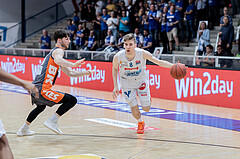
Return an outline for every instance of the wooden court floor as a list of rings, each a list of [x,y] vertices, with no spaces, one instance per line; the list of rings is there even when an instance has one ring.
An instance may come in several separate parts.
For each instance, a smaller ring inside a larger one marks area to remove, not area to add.
[[[240,136],[239,129],[235,128],[240,115],[240,110],[235,109],[223,108],[205,105],[152,98],[152,105],[155,115],[142,115],[148,128],[143,135],[137,134],[133,128],[136,122],[130,113],[127,107],[123,109],[116,104],[124,106],[124,101],[121,95],[117,100],[121,103],[117,103],[112,98],[111,92],[107,92],[77,88],[62,86],[55,86],[54,89],[60,91],[67,92],[79,97],[80,103],[59,119],[59,126],[64,134],[60,135],[55,134],[43,126],[43,122],[54,113],[58,106],[48,108],[31,124],[31,130],[35,131],[37,135],[26,137],[17,137],[16,132],[22,125],[30,111],[34,108],[30,103],[30,96],[17,91],[19,87],[12,87],[8,90],[6,85],[3,90],[0,86],[0,117],[4,125],[14,155],[16,159],[34,158],[69,155],[84,154],[92,154],[104,157],[108,159],[206,159],[240,159]],[[194,123],[195,117],[203,122]],[[219,128],[222,123],[226,123],[223,128]],[[169,120],[169,115],[174,118]],[[110,103],[111,107],[106,107]]]

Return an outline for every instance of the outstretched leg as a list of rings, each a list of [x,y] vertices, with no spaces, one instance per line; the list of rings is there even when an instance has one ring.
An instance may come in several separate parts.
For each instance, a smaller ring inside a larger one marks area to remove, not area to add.
[[[45,110],[46,106],[47,105],[37,105],[37,107],[30,112],[26,120],[26,121],[22,127],[18,130],[17,135],[20,136],[27,136],[34,135],[35,133],[34,131],[30,131],[29,129],[29,125],[31,124],[33,120],[35,120],[38,115]]]
[[[58,122],[59,117],[60,117],[68,111],[73,107],[76,105],[77,101],[76,97],[73,96],[69,94],[65,93],[64,97],[63,98],[58,104],[62,103],[62,104],[58,109],[48,120],[44,122],[44,126],[48,128],[54,132],[61,135],[62,133],[62,132],[58,127],[57,120]]]

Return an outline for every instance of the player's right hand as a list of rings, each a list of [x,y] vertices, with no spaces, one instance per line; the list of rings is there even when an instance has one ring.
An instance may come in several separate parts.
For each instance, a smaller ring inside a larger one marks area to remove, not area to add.
[[[84,58],[80,60],[78,60],[78,61],[74,63],[74,67],[77,67],[85,64],[84,60],[86,59]]]
[[[115,87],[113,91],[113,98],[116,99],[119,94],[119,89]]]

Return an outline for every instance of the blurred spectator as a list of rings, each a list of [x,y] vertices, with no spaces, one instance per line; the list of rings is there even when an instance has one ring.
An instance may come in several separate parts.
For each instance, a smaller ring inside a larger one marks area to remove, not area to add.
[[[86,44],[86,38],[85,37],[82,29],[82,25],[81,24],[78,26],[78,30],[76,34],[76,49],[79,50],[83,49],[85,44]]]
[[[201,54],[205,53],[206,49],[206,46],[210,44],[210,32],[208,28],[207,30],[207,26],[205,22],[203,22],[200,24],[200,28],[199,28],[197,37],[198,43],[198,51],[199,55],[203,55]]]
[[[223,12],[224,10],[224,15],[221,17],[220,22],[220,26],[224,26],[223,18],[226,16],[227,16],[229,20],[229,24],[232,25],[232,17],[228,14],[229,10],[228,7],[224,7]]]
[[[112,3],[112,0],[108,0],[108,3],[106,7],[107,10],[109,15],[110,15],[113,10],[114,12],[118,10],[117,9],[116,5]]]
[[[48,37],[48,32],[45,28],[43,31],[43,35],[39,41],[40,45],[41,45],[41,49],[51,49],[51,39],[49,35]]]
[[[103,14],[101,18],[101,38],[100,45],[104,42],[101,42],[105,40],[104,39],[107,35],[108,25],[106,23],[108,19],[109,17],[110,19],[110,15],[106,13],[108,12],[107,11],[105,8],[101,11],[103,11]]]
[[[79,5],[80,16],[81,20],[86,20],[87,11],[87,7],[84,3],[80,2]]]
[[[142,30],[149,30],[149,24],[147,16],[144,14],[142,16]]]
[[[231,68],[231,67],[233,63],[234,62],[230,59],[220,59],[218,60],[221,68]],[[224,52],[224,48],[220,45],[217,46],[217,52],[216,50],[215,56],[233,56],[233,54],[228,54],[225,50]]]
[[[129,17],[126,16],[126,12],[124,11],[122,11],[122,17],[118,17],[119,21],[119,31],[121,31],[121,30],[126,34],[130,33],[131,29],[130,31],[129,18]]]
[[[72,19],[68,19],[67,22],[68,24],[66,30],[68,30],[70,34],[70,39],[72,42],[75,32],[76,34],[77,29],[76,25],[73,25],[73,23]]]
[[[178,51],[180,51],[179,41],[177,33],[177,25],[179,22],[177,18],[177,15],[175,13],[175,7],[173,4],[170,8],[170,13],[167,13],[166,15],[167,27],[166,29],[169,42],[169,51],[171,52],[169,52],[171,55],[173,48],[173,38],[174,38],[177,48]]]
[[[77,30],[77,25],[76,27],[75,23],[73,23],[72,19],[69,19],[67,20],[68,24],[66,29],[70,34],[70,40],[71,42],[69,44],[69,49],[72,50],[74,49],[74,45],[73,41]]]
[[[168,2],[167,4],[166,0],[161,0],[158,4],[158,8],[159,6],[160,10],[163,10],[164,7],[168,7]]]
[[[132,24],[130,24],[135,31],[135,28],[139,28],[139,31],[142,32],[143,31],[142,28],[142,21],[141,21],[139,16],[135,16],[135,22]]]
[[[231,0],[232,14],[233,17],[235,14],[239,14],[240,12],[240,1],[238,0]]]
[[[97,2],[95,4],[95,9],[96,13],[95,11],[96,15],[97,13],[101,13],[102,9],[104,5],[103,1],[101,0],[97,0]]]
[[[135,28],[134,37],[135,35],[137,47],[141,48],[143,45],[143,37],[140,32],[139,29],[140,28]]]
[[[123,36],[124,38],[124,32],[123,31],[119,31],[119,37],[117,46],[119,50],[125,49],[123,47],[124,41]]]
[[[76,25],[77,27],[79,24],[79,19],[80,21],[78,14],[77,16],[77,11],[74,11],[73,21]]]
[[[219,8],[219,0],[210,0],[208,1],[209,5],[208,3],[209,7],[209,21],[208,19],[209,29],[213,30],[211,29],[213,29],[215,25],[219,25],[219,11],[220,13]]]
[[[223,18],[223,22],[224,24],[220,30],[219,35],[220,43],[225,49],[226,47],[226,53],[227,51],[230,55],[231,54],[232,44],[232,43],[234,39],[234,28],[230,23],[229,25],[229,20],[228,16],[226,16]]]
[[[206,16],[207,11],[206,8],[206,4],[207,0],[197,0],[195,1],[196,11],[196,26],[199,26],[199,21],[203,20],[207,20],[207,14]]]
[[[150,11],[148,12],[149,26],[149,32],[151,36],[153,39],[154,47],[157,47],[158,46],[157,42],[158,43],[157,39],[158,37],[158,28],[159,23],[158,23],[160,15],[158,14],[160,13],[155,10],[155,6],[156,5],[152,4],[150,6]]]
[[[126,9],[125,2],[123,1],[119,1],[120,5],[118,7],[117,12],[117,16],[122,16],[122,11],[126,11]],[[127,14],[126,13],[126,15],[127,15]]]
[[[194,20],[195,12],[195,7],[193,3],[193,0],[187,0],[189,1],[189,5],[188,5],[185,13],[183,14],[186,16],[186,20],[185,24],[187,29],[187,42],[190,42],[192,38],[193,40],[195,37],[195,31],[194,24],[195,18]]]
[[[101,17],[99,11],[96,15],[96,18],[92,21],[92,25],[93,27],[94,33],[97,39],[100,40],[101,38],[100,39],[101,33],[101,21],[100,23]]]
[[[144,49],[150,52],[151,53],[153,53],[152,40],[151,34],[150,36],[148,30],[144,30],[143,32],[144,36],[143,46],[142,49]]]
[[[94,21],[96,13],[95,12],[95,8],[92,3],[88,3],[87,6],[87,14],[84,16],[86,16],[86,20],[89,22],[92,22],[93,19]]]
[[[114,39],[115,41],[113,34],[112,36],[112,32],[109,28],[107,35],[105,39],[105,42],[103,46],[101,46],[103,47],[96,50],[99,51],[103,51],[106,47],[111,46],[111,47],[115,47],[114,43],[115,43]]]
[[[97,40],[99,40],[95,37],[94,32],[94,30],[92,30],[91,29],[90,34],[88,38],[88,41],[86,42],[84,50],[87,51],[95,51],[97,46]]]
[[[196,65],[202,66],[205,67],[214,67],[214,58],[202,57],[204,58],[197,58],[196,61]],[[206,53],[202,55],[207,56],[214,56],[213,50],[213,46],[211,45],[207,45],[206,49]]]
[[[181,0],[177,0],[175,4],[175,11],[177,18],[179,22],[177,26],[178,26],[178,36],[180,41],[184,41],[185,39],[184,27],[182,26],[184,26],[183,17],[183,1]]]
[[[119,22],[117,18],[115,17],[115,13],[113,12],[111,12],[111,16],[112,17],[108,18],[107,22],[108,28],[109,29],[111,30],[114,37],[114,41],[117,41],[117,35],[118,31],[117,28],[119,24]]]
[[[163,9],[162,14],[161,12],[160,22],[161,24],[160,37],[163,44],[163,53],[168,53],[169,42],[168,39],[166,29],[167,26],[166,21],[166,16],[168,9],[167,11],[167,7],[166,5]]]
[[[82,23],[82,28],[85,38],[88,38],[89,34],[89,30],[86,26],[86,21],[85,21],[83,22]]]

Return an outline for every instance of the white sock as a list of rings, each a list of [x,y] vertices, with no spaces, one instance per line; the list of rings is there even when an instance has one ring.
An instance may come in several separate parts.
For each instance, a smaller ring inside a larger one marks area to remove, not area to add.
[[[56,122],[57,122],[59,117],[55,114],[57,113],[54,113],[50,118],[51,121]]]
[[[23,130],[27,131],[29,129],[29,125],[26,123],[24,123],[24,125],[22,127]]]
[[[138,122],[142,122],[143,121],[141,117],[138,119]]]

